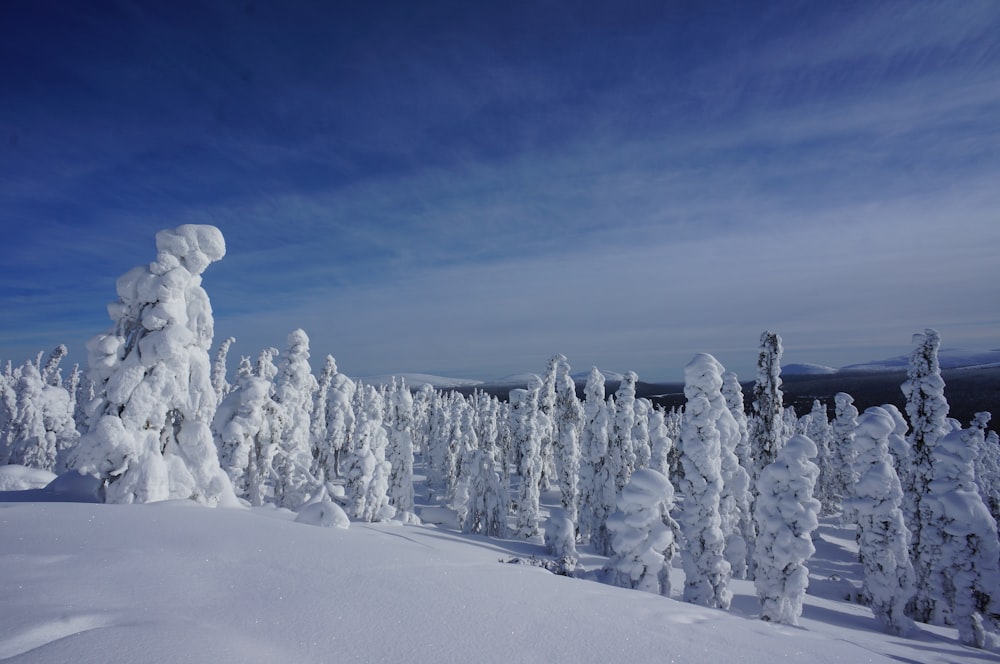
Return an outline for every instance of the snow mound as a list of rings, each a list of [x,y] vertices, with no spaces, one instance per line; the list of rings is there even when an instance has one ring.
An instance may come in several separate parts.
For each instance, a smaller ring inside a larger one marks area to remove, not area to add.
[[[31,468],[19,465],[0,466],[0,492],[19,491],[30,489],[40,489],[46,486],[57,476],[53,473],[48,471]]]
[[[296,523],[325,527],[334,527],[346,529],[350,526],[350,519],[340,506],[329,500],[325,500],[307,505],[300,509],[295,519]]]

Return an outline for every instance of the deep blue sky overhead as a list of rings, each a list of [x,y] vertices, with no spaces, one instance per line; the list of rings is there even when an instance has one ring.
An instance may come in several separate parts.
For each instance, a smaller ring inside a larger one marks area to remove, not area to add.
[[[676,380],[694,352],[707,352],[751,379],[760,331],[773,328],[785,338],[785,361],[841,365],[908,352],[911,333],[936,326],[947,346],[1000,348],[1000,2],[368,2],[62,2],[9,0],[0,4],[0,312],[0,359],[19,362],[62,341],[83,362],[85,340],[110,326],[105,309],[119,274],[155,258],[154,232],[184,223],[214,223],[227,238],[228,255],[204,274],[216,316],[216,339],[237,336],[233,357],[284,344],[289,331],[302,326],[311,336],[315,368],[329,352],[351,376],[416,371],[479,378],[543,369],[550,354],[564,352],[575,369],[637,370],[641,378]]]

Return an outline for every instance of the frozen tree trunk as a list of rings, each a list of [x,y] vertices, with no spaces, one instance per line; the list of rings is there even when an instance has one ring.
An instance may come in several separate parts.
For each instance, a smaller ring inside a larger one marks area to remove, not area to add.
[[[902,494],[900,483],[892,466],[887,440],[896,426],[892,418],[884,409],[875,407],[867,409],[858,422],[855,441],[858,481],[855,487],[850,509],[857,517],[860,555],[864,568],[864,592],[875,616],[888,632],[903,636],[912,628],[912,620],[904,614],[906,606],[914,592],[914,574],[909,555],[910,534],[904,523],[901,506]]]
[[[819,469],[810,459],[816,456],[816,447],[806,436],[796,434],[779,451],[776,459],[762,471],[758,480],[759,488],[754,515],[757,525],[755,586],[761,606],[762,620],[796,625],[801,614],[803,598],[808,584],[808,570],[804,563],[816,552],[810,535],[818,525],[819,502],[812,497]]]
[[[681,526],[687,545],[682,557],[685,575],[684,601],[709,607],[728,609],[732,595],[728,587],[732,568],[724,556],[726,540],[719,509],[723,486],[721,470],[721,435],[717,423],[723,413],[732,421],[721,397],[721,365],[709,354],[697,354],[685,368],[685,395],[687,399],[681,439],[681,463],[684,475],[680,488],[685,497],[681,519]]]
[[[673,487],[665,476],[651,469],[640,469],[635,471],[619,497],[619,509],[608,519],[608,527],[612,535],[613,554],[606,567],[606,572],[614,585],[670,596],[669,575],[673,558],[678,545],[679,527],[670,516],[673,500]]]
[[[188,498],[211,505],[237,504],[231,483],[220,467],[210,427],[218,401],[210,379],[209,349],[213,338],[213,319],[208,297],[201,285],[201,275],[209,264],[224,257],[225,242],[217,227],[185,225],[156,234],[157,260],[127,273],[117,281],[118,302],[108,305],[114,328],[88,342],[90,372],[98,388],[98,398],[91,413],[92,427],[82,439],[70,463],[76,469],[97,475],[105,481],[105,500],[118,503],[147,502],[172,498]]]

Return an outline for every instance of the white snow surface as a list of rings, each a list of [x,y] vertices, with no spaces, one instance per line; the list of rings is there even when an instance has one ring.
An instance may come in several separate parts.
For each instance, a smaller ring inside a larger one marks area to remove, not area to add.
[[[0,660],[14,664],[92,661],[153,664],[186,662],[241,663],[357,661],[430,662],[482,661],[487,662],[735,662],[769,664],[776,661],[843,662],[983,662],[996,654],[959,646],[954,629],[920,626],[911,640],[882,634],[869,609],[840,599],[846,582],[828,580],[832,573],[860,580],[853,533],[824,521],[810,567],[811,582],[799,628],[761,622],[752,582],[733,581],[734,601],[730,611],[702,608],[653,594],[558,576],[531,565],[501,564],[500,558],[546,556],[541,541],[520,542],[467,535],[439,526],[352,523],[350,528],[319,528],[294,522],[295,513],[280,508],[205,508],[187,500],[131,505],[15,501],[29,496],[0,493],[0,597]],[[581,549],[581,563],[595,571],[607,560]],[[684,587],[679,561],[673,571],[672,587]]]

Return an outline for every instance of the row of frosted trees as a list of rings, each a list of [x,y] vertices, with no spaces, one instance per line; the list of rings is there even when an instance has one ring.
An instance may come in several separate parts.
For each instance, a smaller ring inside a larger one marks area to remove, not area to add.
[[[294,330],[284,352],[266,348],[253,360],[244,356],[231,384],[224,369],[232,339],[225,340],[210,361],[214,322],[200,274],[226,252],[223,237],[214,227],[186,225],[157,234],[157,260],[118,279],[118,301],[109,307],[114,326],[88,343],[88,376],[75,368],[65,381],[59,369],[65,347],[13,369],[9,364],[0,378],[0,462],[96,475],[109,502],[143,502],[177,497],[224,505],[271,503],[294,510],[319,500],[336,500],[353,519],[415,521],[414,465],[425,473],[428,498],[451,506],[463,531],[500,537],[543,538],[563,569],[574,570],[578,545],[610,557],[604,575],[613,583],[668,594],[673,557],[680,552],[685,573],[684,600],[727,609],[730,578],[754,578],[765,619],[794,623],[800,613],[819,514],[835,514],[856,527],[865,576],[863,597],[890,631],[905,632],[911,619],[957,624],[964,641],[979,646],[999,611],[997,530],[1000,445],[983,412],[966,428],[949,418],[937,361],[938,336],[931,329],[918,338],[905,385],[909,421],[891,405],[858,413],[849,394],[836,395],[832,423],[823,403],[801,418],[781,404],[781,339],[771,331],[763,334],[749,417],[739,380],[708,354],[697,355],[685,369],[684,411],[664,412],[635,395],[636,374],[626,373],[614,395],[607,395],[602,373],[592,369],[579,401],[566,357],[555,355],[543,375],[512,391],[507,403],[479,392],[468,397],[423,387],[414,393],[401,381],[381,388],[356,383],[339,372],[331,356],[314,377],[306,332]],[[542,494],[548,490],[560,501],[543,524]]]

